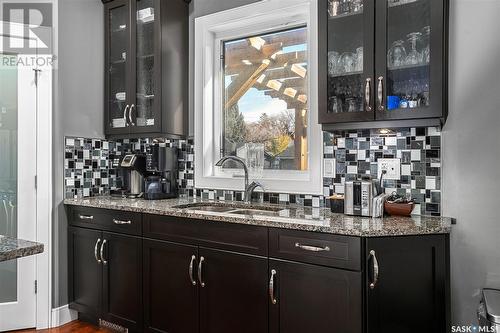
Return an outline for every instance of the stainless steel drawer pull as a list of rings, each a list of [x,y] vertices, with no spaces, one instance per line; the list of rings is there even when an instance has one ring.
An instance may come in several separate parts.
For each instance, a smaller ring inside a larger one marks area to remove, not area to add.
[[[129,115],[129,122],[130,126],[135,126],[135,123],[133,121],[132,114],[135,107],[135,106],[133,103],[130,108]]]
[[[274,279],[277,273],[278,272],[274,269],[272,269],[271,272],[271,276],[269,282],[269,296],[272,304],[275,305],[277,304],[277,299],[275,298],[274,283]]]
[[[205,287],[205,283],[203,282],[202,273],[203,264],[205,260],[206,259],[202,256],[201,256],[199,261],[198,270],[198,279],[201,286],[201,287]]]
[[[130,220],[126,221],[122,220],[113,219],[113,223],[117,225],[128,225],[132,224],[132,221]]]
[[[127,106],[125,107],[123,117],[126,128],[127,126],[128,128],[129,124],[127,120],[127,113],[130,107],[129,105],[125,105]]]
[[[326,252],[330,251],[330,247],[329,246],[319,247],[315,246],[305,245],[299,243],[295,243],[295,247],[298,248],[308,251],[317,252],[322,252],[326,251]]]
[[[104,255],[104,247],[107,242],[107,241],[105,238],[102,242],[100,249],[100,256],[102,260],[102,262],[105,266],[107,264],[107,260],[105,260]]]
[[[375,288],[378,281],[379,275],[379,266],[375,251],[373,250],[370,251],[370,256],[372,257],[373,261],[373,278],[371,283],[370,284],[370,288],[373,289]]]
[[[196,281],[193,275],[194,265],[194,264],[196,260],[196,256],[194,254],[191,258],[191,260],[189,266],[189,278],[193,286],[196,286]]]
[[[94,216],[90,215],[85,215],[79,214],[79,218],[82,220],[93,220],[94,218]]]
[[[98,248],[99,244],[101,241],[100,237],[96,242],[94,250],[94,255],[97,262],[99,265],[101,262],[101,261],[98,255]]]

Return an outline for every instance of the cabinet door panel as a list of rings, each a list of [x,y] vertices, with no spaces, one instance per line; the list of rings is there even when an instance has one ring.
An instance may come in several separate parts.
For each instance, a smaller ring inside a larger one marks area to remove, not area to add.
[[[161,241],[144,240],[143,252],[144,260],[144,303],[145,331],[150,332],[185,333],[197,333],[199,329],[199,299],[198,284],[194,285],[190,278],[189,269],[192,258],[194,255],[192,276],[196,281],[197,247]]]
[[[98,231],[81,228],[69,227],[68,247],[69,265],[68,271],[69,277],[69,288],[70,308],[87,315],[91,317],[95,320],[99,317],[101,309],[102,272],[102,268],[95,256],[95,249],[100,246],[102,239],[102,233]]]
[[[374,81],[374,40],[373,36],[374,16],[374,2],[366,0],[342,1],[319,0],[319,9],[320,40],[325,40],[326,44],[320,43],[319,49],[320,59],[320,70],[321,76],[326,75],[320,79],[320,91],[326,91],[326,96],[321,95],[325,92],[320,93],[319,123],[336,123],[374,120],[374,94],[375,90]]]
[[[267,264],[267,258],[258,257],[208,249],[200,247],[200,258],[204,259],[200,273],[205,286],[200,288],[200,328],[202,333],[264,333],[268,331]]]
[[[270,271],[269,275],[273,277],[274,292],[273,296],[276,300],[276,304],[270,303],[270,333],[321,333],[325,332],[340,333],[362,333],[362,272],[354,272],[306,264],[274,260],[270,260],[269,267]]]
[[[105,5],[106,56],[105,73],[105,101],[106,115],[105,119],[107,132],[109,134],[125,134],[129,133],[129,123],[128,118],[131,104],[130,85],[131,66],[130,61],[131,56],[130,51],[130,8],[128,0],[116,0]]]
[[[132,64],[132,72],[136,74],[131,83],[133,94],[132,98],[134,102],[132,103],[129,120],[134,133],[157,132],[161,131],[161,68],[160,60],[161,54],[161,43],[160,0],[132,0],[132,42],[131,44],[134,60]]]
[[[105,241],[102,258],[103,260],[103,318],[110,322],[120,325],[127,328],[131,331],[140,331],[142,327],[142,240],[137,237],[128,236],[109,233],[103,233],[103,238]]]
[[[445,0],[377,0],[377,28],[376,43],[378,47],[376,57],[377,87],[381,92],[376,101],[376,120],[431,118],[444,116],[443,89],[445,74],[442,67],[445,62],[444,51],[444,16]]]
[[[449,310],[447,306],[448,292],[447,279],[448,273],[447,253],[448,241],[446,236],[410,236],[405,237],[377,238],[367,238],[367,281],[366,285],[368,306],[367,311],[369,333],[411,333],[424,332],[435,333],[448,331]],[[370,284],[374,282],[374,258],[370,251],[374,251],[377,260],[379,272],[374,288],[370,288]]]

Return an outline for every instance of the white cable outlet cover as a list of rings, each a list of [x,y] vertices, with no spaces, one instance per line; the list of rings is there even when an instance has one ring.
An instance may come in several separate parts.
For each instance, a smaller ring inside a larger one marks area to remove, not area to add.
[[[401,160],[399,159],[380,159],[379,157],[378,162],[378,179],[379,177],[379,180],[383,170],[387,171],[388,172],[384,175],[383,179],[392,180],[400,180],[401,176]]]

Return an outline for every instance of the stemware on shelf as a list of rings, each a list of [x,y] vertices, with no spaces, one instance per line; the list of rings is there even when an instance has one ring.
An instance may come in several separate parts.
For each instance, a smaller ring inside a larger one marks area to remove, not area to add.
[[[338,67],[339,57],[339,53],[335,51],[332,51],[328,52],[328,72],[330,76],[333,76],[338,73]]]
[[[430,62],[430,34],[431,30],[430,26],[425,26],[422,30],[422,37],[423,47],[421,56],[421,60],[422,64],[429,64]]]
[[[364,51],[363,47],[358,47],[356,50],[356,58],[355,71],[358,72],[362,72],[363,70],[363,63]]]
[[[340,57],[339,61],[339,65],[341,73],[347,73],[354,72],[355,70],[355,56],[353,53],[349,52],[344,52]]]
[[[394,42],[389,50],[388,55],[388,67],[391,68],[400,67],[405,65],[407,57],[406,50],[404,46],[404,41],[400,40],[398,40]]]
[[[422,35],[422,33],[418,32],[413,32],[407,35],[411,48],[411,50],[408,54],[406,60],[406,65],[410,66],[413,65],[419,65],[421,62],[421,55],[417,50],[417,44],[420,40]]]

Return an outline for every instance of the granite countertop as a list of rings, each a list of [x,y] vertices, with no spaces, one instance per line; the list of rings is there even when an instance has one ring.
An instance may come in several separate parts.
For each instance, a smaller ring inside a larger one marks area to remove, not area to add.
[[[328,208],[314,208],[291,205],[286,206],[266,204],[255,204],[252,206],[265,207],[272,209],[282,209],[277,212],[262,214],[249,213],[245,215],[241,215],[230,213],[212,212],[202,211],[195,208],[177,207],[177,206],[209,203],[222,206],[230,204],[236,207],[245,207],[245,203],[221,202],[204,200],[197,198],[185,198],[151,201],[140,199],[127,199],[108,197],[94,197],[79,199],[65,199],[64,204],[69,205],[118,210],[179,217],[201,219],[210,222],[220,222],[253,225],[345,235],[365,237],[442,234],[451,233],[452,218],[423,216],[372,218],[345,215],[332,213]]]
[[[41,253],[44,251],[44,245],[40,243],[22,240],[0,235],[0,262],[16,259]]]

